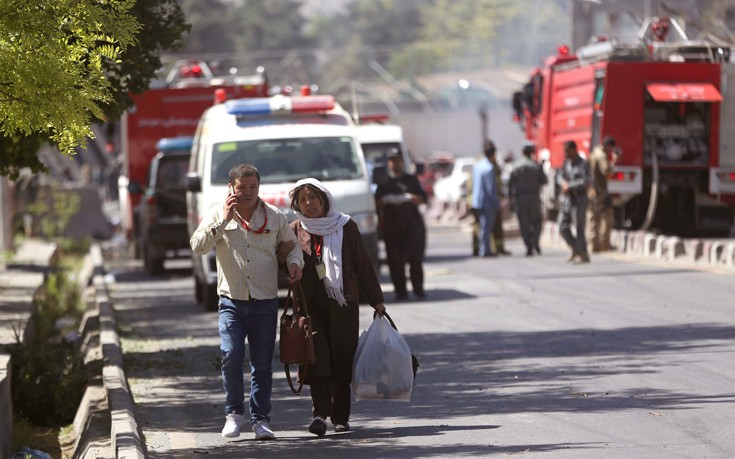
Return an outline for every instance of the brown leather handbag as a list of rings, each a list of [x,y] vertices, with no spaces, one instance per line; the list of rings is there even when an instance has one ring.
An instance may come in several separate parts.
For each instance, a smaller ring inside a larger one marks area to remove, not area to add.
[[[300,281],[290,285],[280,320],[280,360],[284,365],[286,375],[289,386],[295,395],[300,395],[302,389],[307,376],[309,364],[314,363],[316,359],[312,334],[313,332],[311,318],[309,314],[302,285]],[[299,375],[299,386],[296,390],[290,372],[290,365],[301,365],[304,373]],[[293,310],[289,315],[289,308]]]

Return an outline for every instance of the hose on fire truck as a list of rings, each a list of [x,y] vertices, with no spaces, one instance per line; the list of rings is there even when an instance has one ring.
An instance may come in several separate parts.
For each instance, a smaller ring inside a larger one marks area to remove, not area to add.
[[[659,179],[658,156],[655,150],[652,154],[652,181],[649,202],[645,221],[642,225],[641,230],[646,231],[649,229],[653,221],[656,211],[658,201]]]

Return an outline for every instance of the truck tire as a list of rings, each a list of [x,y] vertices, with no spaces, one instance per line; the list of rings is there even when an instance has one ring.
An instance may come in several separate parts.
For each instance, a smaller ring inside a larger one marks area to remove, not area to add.
[[[200,280],[194,275],[195,291],[195,298],[197,303],[203,305],[207,311],[218,311],[218,302],[219,298],[217,292],[217,288],[216,284],[211,286]]]
[[[155,251],[150,249],[148,246],[143,246],[143,253],[144,269],[148,274],[153,275],[160,275],[164,273],[164,257],[157,257],[153,254]]]
[[[217,284],[209,285],[205,284],[204,293],[205,309],[208,311],[218,311],[218,305],[219,297],[217,293]]]
[[[204,304],[204,287],[203,285],[196,276],[197,275],[194,275],[195,299],[198,304]]]

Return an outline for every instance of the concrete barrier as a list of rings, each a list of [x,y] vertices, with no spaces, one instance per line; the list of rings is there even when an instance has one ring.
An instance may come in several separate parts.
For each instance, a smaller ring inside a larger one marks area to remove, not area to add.
[[[703,247],[703,241],[696,239],[690,239],[688,240],[684,240],[685,251],[685,255],[688,260],[695,263],[702,259],[704,254]]]
[[[653,257],[656,253],[656,240],[657,236],[652,233],[645,233],[643,239],[643,255],[646,257]]]
[[[0,458],[12,458],[12,431],[13,413],[11,393],[11,359],[9,355],[0,354]]]
[[[735,268],[735,242],[729,242],[725,250],[725,265],[731,268]]]
[[[711,246],[709,254],[709,263],[712,265],[719,265],[720,258],[723,254],[726,244],[721,241],[714,241]]]
[[[92,254],[96,266],[93,284],[96,290],[96,298],[100,313],[100,340],[105,363],[102,376],[107,395],[111,416],[111,435],[112,447],[117,459],[145,459],[144,447],[136,420],[133,398],[124,373],[123,362],[123,355],[118,338],[112,304],[108,296],[104,276],[101,249],[97,244],[92,247]]]

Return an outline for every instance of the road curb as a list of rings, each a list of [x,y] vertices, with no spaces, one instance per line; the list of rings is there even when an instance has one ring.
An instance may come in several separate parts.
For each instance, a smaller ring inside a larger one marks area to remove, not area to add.
[[[93,283],[100,316],[100,340],[105,363],[102,376],[107,395],[110,408],[111,422],[111,438],[113,450],[117,459],[145,459],[146,455],[137,423],[135,419],[135,408],[131,392],[125,376],[123,364],[123,356],[116,327],[112,304],[107,293],[107,286],[104,279],[104,268],[101,248],[96,244],[91,247],[91,252],[95,266]]]
[[[695,239],[684,239],[674,236],[665,236],[645,231],[615,230],[611,231],[610,239],[617,253],[665,262],[684,262],[698,266],[735,269],[735,241]],[[559,234],[557,222],[546,221],[541,235],[547,243],[555,245],[565,245]]]

